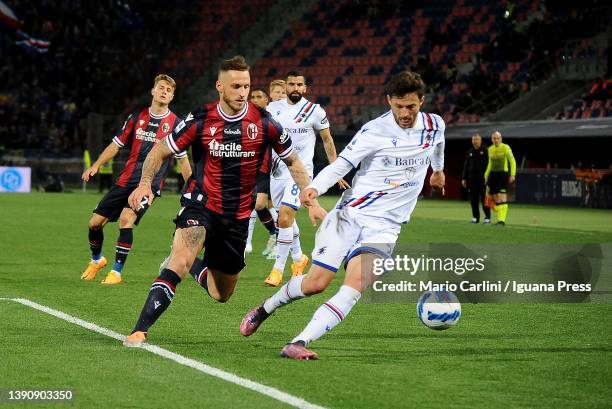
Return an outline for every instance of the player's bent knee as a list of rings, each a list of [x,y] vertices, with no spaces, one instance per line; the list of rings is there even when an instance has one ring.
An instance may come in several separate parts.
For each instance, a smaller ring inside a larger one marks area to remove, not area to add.
[[[282,228],[285,228],[292,227],[295,217],[292,213],[288,212],[284,212],[282,210],[278,217],[278,226]]]
[[[89,220],[88,227],[91,230],[101,230],[104,226],[106,223],[107,219],[101,216],[91,216],[93,217]]]

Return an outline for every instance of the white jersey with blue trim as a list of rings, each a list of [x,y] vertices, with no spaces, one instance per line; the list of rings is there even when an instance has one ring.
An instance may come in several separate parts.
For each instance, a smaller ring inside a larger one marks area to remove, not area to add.
[[[340,154],[338,160],[345,160],[355,168],[361,164],[352,181],[352,188],[344,192],[337,208],[347,208],[357,216],[384,218],[397,222],[408,222],[424,183],[428,168],[433,161],[433,170],[442,170],[445,126],[443,119],[437,114],[419,113],[413,127],[404,129],[397,124],[391,110],[364,125]]]
[[[287,132],[291,138],[293,147],[304,164],[311,178],[314,170],[313,159],[317,132],[330,127],[325,111],[318,105],[304,98],[295,104],[290,104],[284,99],[272,102],[267,106],[267,110],[271,115]],[[276,179],[286,179],[291,178],[290,174],[286,165],[281,161],[277,155],[273,153],[272,177]]]

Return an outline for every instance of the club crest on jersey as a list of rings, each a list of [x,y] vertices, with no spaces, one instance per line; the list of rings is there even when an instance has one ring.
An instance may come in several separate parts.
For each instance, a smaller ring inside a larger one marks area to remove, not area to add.
[[[216,127],[209,127],[209,129],[212,137],[213,136],[214,136],[215,133],[218,128]]]
[[[170,127],[168,123],[164,123],[162,126],[162,131],[165,133],[169,132],[170,128]]]
[[[250,123],[247,128],[247,135],[249,139],[253,140],[257,138],[258,134],[258,129],[256,124],[252,123]]]

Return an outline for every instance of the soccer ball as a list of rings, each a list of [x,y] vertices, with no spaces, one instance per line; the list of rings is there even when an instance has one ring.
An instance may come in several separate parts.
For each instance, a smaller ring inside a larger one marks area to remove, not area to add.
[[[455,325],[461,316],[461,305],[458,299],[454,293],[449,291],[426,291],[420,297],[417,303],[417,315],[421,322],[428,327],[435,330],[443,330]]]

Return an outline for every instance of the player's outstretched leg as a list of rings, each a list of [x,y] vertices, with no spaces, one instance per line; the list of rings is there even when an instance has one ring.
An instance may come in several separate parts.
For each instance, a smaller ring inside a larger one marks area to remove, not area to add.
[[[98,272],[106,266],[107,262],[106,258],[102,256],[102,247],[104,239],[103,228],[108,221],[108,219],[100,215],[94,213],[89,222],[89,231],[88,235],[91,254],[91,259],[86,269],[81,275],[81,279],[90,281],[95,279]]]
[[[138,320],[133,330],[124,342],[124,346],[133,347],[141,346],[146,339],[149,329],[165,311],[173,300],[177,286],[188,272],[199,250],[203,247],[206,231],[204,227],[179,228],[175,232],[171,255],[166,268],[162,270],[152,285]]]
[[[124,342],[124,346],[133,347],[140,346],[145,341],[149,329],[165,311],[172,301],[175,294],[177,285],[181,282],[180,276],[175,272],[169,269],[164,269],[155,280],[152,285],[138,320],[133,330]]]
[[[369,261],[380,256],[369,253],[362,253],[350,259],[347,265],[344,283],[340,288],[336,294],[318,308],[304,330],[291,340],[281,351],[281,356],[287,358],[300,360],[313,359],[317,359],[317,354],[307,348],[308,344],[318,339],[337,325],[344,320],[361,297],[361,291],[356,289],[366,288],[373,279],[372,271],[367,272],[363,277],[369,277],[364,281],[362,277],[362,270],[365,265],[372,265]]]
[[[322,292],[329,285],[335,274],[335,272],[314,264],[308,274],[295,277],[293,277],[274,294],[260,305],[247,313],[242,320],[240,327],[240,331],[243,336],[249,336],[256,332],[260,325],[277,309],[302,298]]]
[[[361,293],[357,290],[347,285],[343,285],[336,294],[316,310],[311,320],[300,334],[299,334],[281,350],[281,356],[288,358],[300,360],[317,359],[317,354],[305,348],[309,343],[316,340],[339,324],[349,313],[353,307],[361,297]]]

